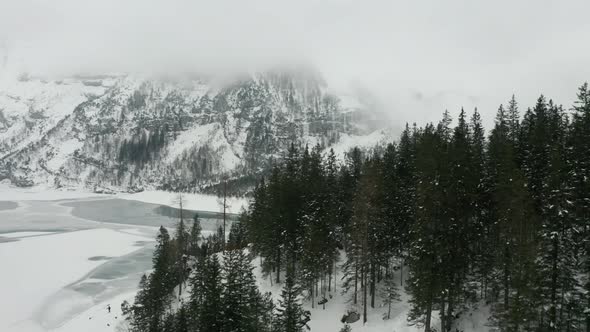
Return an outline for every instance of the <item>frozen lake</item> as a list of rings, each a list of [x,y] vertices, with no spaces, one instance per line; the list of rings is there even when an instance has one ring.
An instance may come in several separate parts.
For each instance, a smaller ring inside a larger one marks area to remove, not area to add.
[[[0,211],[4,210],[8,210],[15,209],[19,206],[18,205],[16,202],[8,201],[0,201]]]
[[[155,236],[159,226],[172,227],[178,222],[179,210],[165,206],[128,200],[105,198],[82,198],[56,201],[0,201],[0,264],[3,268],[0,277],[0,331],[114,331],[120,320],[120,304],[122,300],[132,298],[142,274],[150,269]],[[199,212],[204,232],[213,231],[221,224],[215,212]],[[196,211],[185,211],[184,216],[192,224],[192,217]],[[113,310],[111,314],[107,313],[105,307],[110,304]]]

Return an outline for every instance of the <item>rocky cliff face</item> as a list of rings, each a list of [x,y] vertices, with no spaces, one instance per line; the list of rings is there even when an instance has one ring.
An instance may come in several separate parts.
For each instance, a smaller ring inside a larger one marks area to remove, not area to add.
[[[341,98],[328,92],[328,88],[315,72],[307,70],[290,70],[251,74],[221,83],[211,79],[188,78],[174,79],[126,76],[79,77],[57,81],[43,81],[24,77],[0,88],[0,179],[8,179],[18,185],[48,184],[56,186],[82,186],[99,190],[135,190],[147,188],[198,190],[216,183],[223,176],[244,180],[266,168],[273,158],[279,157],[291,143],[330,146],[352,135],[366,135],[373,130],[371,110],[351,97]]]

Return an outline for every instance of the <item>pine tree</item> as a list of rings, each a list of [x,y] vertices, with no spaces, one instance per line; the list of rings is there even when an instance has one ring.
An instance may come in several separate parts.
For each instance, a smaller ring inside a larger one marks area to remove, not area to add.
[[[255,305],[261,301],[261,295],[258,291],[249,258],[241,249],[236,250],[226,250],[224,253],[224,262],[222,272],[224,282],[223,289],[223,294],[222,313],[224,325],[223,330],[229,332],[255,332],[258,324],[258,319],[259,312],[255,309],[261,309]]]
[[[480,282],[481,294],[481,298],[485,300],[488,296],[488,286],[493,268],[494,260],[494,254],[496,246],[493,240],[495,232],[494,221],[491,217],[490,208],[491,204],[490,191],[490,179],[487,166],[486,145],[485,134],[479,113],[476,108],[470,121],[470,126],[472,134],[472,141],[471,145],[472,149],[471,172],[475,187],[473,199],[473,228],[469,242],[471,246],[471,251],[473,255],[472,262],[474,270],[474,274],[473,278]],[[517,124],[518,119],[514,119],[514,124]]]
[[[221,279],[221,268],[218,259],[215,255],[210,255],[205,259],[203,275],[202,290],[202,305],[199,309],[199,324],[201,331],[214,332],[223,332],[223,322],[224,318],[222,314],[223,313],[222,296],[223,289]],[[193,293],[193,297],[199,296]],[[194,293],[196,290],[192,289]]]
[[[245,226],[242,226],[247,223],[248,215],[246,211],[243,211],[239,216],[239,220],[232,223],[230,227],[230,232],[228,236],[228,240],[226,248],[229,250],[241,249],[245,247],[246,243]]]
[[[385,279],[384,284],[382,290],[382,296],[383,302],[388,308],[387,314],[384,314],[384,319],[391,319],[391,308],[393,303],[400,301],[400,297],[397,285],[392,274],[389,274]]]
[[[397,217],[396,227],[398,235],[400,262],[400,286],[403,286],[404,270],[404,261],[407,259],[411,238],[410,230],[415,221],[417,208],[416,203],[416,174],[415,165],[416,135],[411,133],[409,127],[406,123],[406,127],[401,136],[399,146],[399,160],[397,164],[395,172],[399,179],[397,192],[394,197],[394,201],[396,205],[395,209]]]
[[[188,304],[188,310],[190,314],[190,318],[189,323],[192,331],[200,331],[200,316],[204,306],[205,306],[204,299],[205,287],[205,283],[208,270],[207,269],[207,265],[208,259],[203,256],[198,256],[194,266],[194,271],[190,277],[189,281],[191,286],[190,298]]]
[[[310,319],[310,314],[308,311],[304,311],[300,302],[301,288],[295,284],[293,277],[289,271],[288,273],[281,294],[281,299],[279,299],[279,307],[277,308],[276,323],[276,332],[300,332],[305,330],[303,328],[310,329],[307,324]]]
[[[341,332],[352,332],[352,329],[349,324],[344,324],[344,325],[340,331]]]
[[[174,332],[189,332],[190,330],[189,315],[187,307],[183,304],[175,315],[176,321]]]
[[[496,270],[502,290],[503,300],[494,307],[493,320],[502,330],[518,330],[527,322],[532,321],[534,313],[534,291],[532,283],[535,278],[534,262],[535,256],[534,248],[535,244],[535,216],[532,198],[527,189],[527,185],[523,172],[519,169],[516,161],[514,144],[509,140],[509,130],[504,109],[500,107],[497,117],[496,124],[490,136],[489,155],[493,205],[493,214],[497,221],[497,230],[498,244]]]
[[[284,172],[281,179],[282,185],[282,208],[279,213],[283,216],[283,224],[285,244],[285,258],[287,259],[286,266],[287,269],[292,269],[294,274],[297,269],[297,264],[300,254],[303,232],[302,221],[301,217],[303,198],[301,192],[301,182],[299,181],[302,177],[302,167],[306,167],[306,165],[309,154],[307,147],[304,151],[304,155],[300,156],[299,150],[292,144],[285,160]]]
[[[580,262],[581,267],[580,272],[585,276],[583,285],[585,293],[584,298],[585,324],[586,331],[590,331],[590,315],[586,314],[590,311],[590,241],[586,241],[590,236],[590,192],[590,154],[587,152],[590,151],[590,90],[587,82],[579,88],[576,101],[573,107],[573,116],[570,136],[568,140],[569,159],[571,164],[571,173],[570,182],[573,189],[573,208],[576,227],[579,234],[577,241],[583,245],[579,248],[584,258]]]
[[[572,192],[569,186],[569,166],[566,159],[566,118],[562,109],[550,103],[548,117],[548,128],[549,136],[544,144],[549,150],[548,177],[544,179],[543,186],[547,188],[539,214],[541,218],[540,241],[540,256],[537,260],[539,273],[539,282],[541,298],[540,309],[543,315],[549,315],[548,319],[541,319],[541,325],[546,325],[546,330],[551,331],[561,330],[564,325],[558,317],[558,309],[562,304],[558,297],[560,293],[574,294],[578,288],[575,267],[576,263],[575,252],[575,240],[576,232],[572,213],[570,213],[572,202]],[[547,313],[545,308],[549,308]]]
[[[342,230],[339,220],[340,205],[338,191],[339,193],[339,181],[338,183],[339,169],[334,150],[331,148],[325,162],[325,196],[324,198],[326,206],[326,223],[330,229],[330,233],[328,236],[328,243],[326,244],[330,251],[327,256],[332,256],[332,261],[331,265],[328,269],[328,291],[330,292],[336,288],[336,280],[334,280],[334,285],[332,285],[332,275],[336,276],[336,266],[339,256],[338,248],[343,238]]]
[[[162,321],[161,328],[160,326],[157,330],[153,330],[153,331],[164,332],[175,332],[176,330],[176,326],[175,315],[171,313],[166,313]]]
[[[174,252],[171,244],[171,240],[168,232],[165,228],[161,226],[157,238],[157,242],[152,261],[153,263],[153,272],[149,275],[148,307],[150,318],[148,331],[158,331],[161,327],[163,316],[170,300],[171,293],[175,285],[176,278],[174,278]]]
[[[417,176],[416,201],[417,207],[416,220],[412,226],[412,242],[408,259],[410,270],[409,278],[406,285],[406,289],[412,296],[410,301],[412,306],[408,317],[410,321],[424,325],[426,332],[431,332],[431,316],[437,297],[440,293],[442,281],[437,273],[441,268],[440,252],[438,249],[441,235],[440,225],[437,221],[441,218],[441,209],[438,208],[442,201],[442,193],[440,189],[440,167],[439,163],[444,162],[441,157],[443,140],[440,134],[447,130],[436,130],[430,123],[419,136],[416,148],[416,168]]]
[[[506,111],[506,117],[508,129],[508,134],[510,142],[511,140],[515,144],[519,141],[520,123],[520,116],[518,106],[518,104],[514,95],[513,94],[508,104]]]
[[[148,282],[147,276],[144,274],[141,278],[139,284],[139,289],[135,297],[133,305],[127,310],[127,306],[124,306],[126,310],[122,313],[126,316],[126,320],[130,322],[130,330],[134,332],[147,331],[149,327],[150,317],[149,307]]]
[[[187,263],[189,250],[189,241],[190,235],[187,230],[182,217],[176,228],[175,240],[176,248],[175,262],[176,270],[176,275],[175,280],[177,280],[179,289],[179,298],[182,294],[182,287],[186,280],[188,273]]]

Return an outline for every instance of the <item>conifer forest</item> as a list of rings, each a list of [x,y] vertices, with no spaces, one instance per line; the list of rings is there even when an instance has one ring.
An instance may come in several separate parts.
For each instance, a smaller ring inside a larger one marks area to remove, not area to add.
[[[292,144],[282,158],[277,159],[252,190],[248,209],[243,211],[226,238],[222,230],[208,237],[202,236],[198,215],[192,220],[181,219],[176,229],[159,228],[152,272],[142,278],[134,303],[123,304],[131,332],[212,332],[257,331],[304,332],[314,317],[303,305],[328,306],[333,293],[343,294],[353,309],[334,330],[348,331],[365,323],[375,307],[386,308],[383,319],[390,319],[391,308],[404,297],[411,304],[406,321],[426,332],[458,332],[456,324],[474,304],[491,308],[487,325],[491,331],[590,332],[590,87],[584,83],[577,92],[577,100],[570,106],[563,106],[541,95],[532,107],[523,107],[514,97],[498,108],[493,126],[485,131],[479,111],[444,112],[439,123],[407,124],[397,141],[370,149],[352,148],[342,160],[325,147]],[[280,294],[261,293],[254,272],[254,264],[260,265],[261,277],[283,288]]]

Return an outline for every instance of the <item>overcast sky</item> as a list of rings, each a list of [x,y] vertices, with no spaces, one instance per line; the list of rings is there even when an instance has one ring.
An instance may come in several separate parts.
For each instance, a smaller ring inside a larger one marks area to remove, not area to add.
[[[80,72],[182,71],[191,70],[233,71],[291,62],[310,61],[321,71],[332,86],[345,89],[351,81],[366,87],[381,100],[396,123],[436,121],[446,108],[455,113],[463,106],[470,111],[477,105],[489,125],[499,104],[505,102],[514,93],[523,108],[532,105],[540,92],[569,108],[575,97],[576,88],[590,77],[590,0],[499,0],[493,1],[425,0],[405,1],[383,0],[247,0],[212,0],[208,1],[188,0],[0,0],[0,46],[4,43],[10,51],[12,63],[36,75],[62,75]]]

